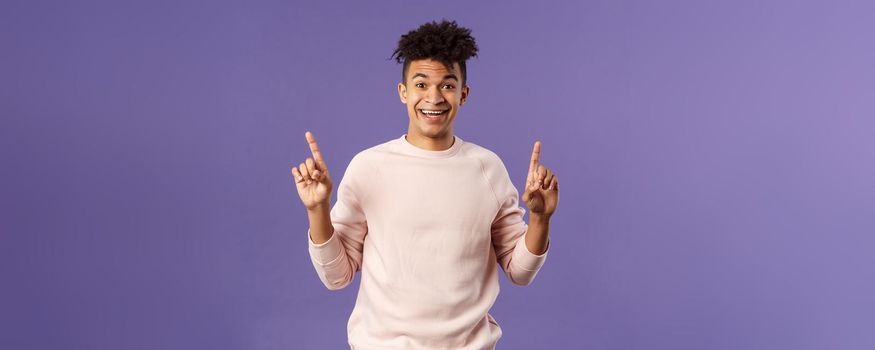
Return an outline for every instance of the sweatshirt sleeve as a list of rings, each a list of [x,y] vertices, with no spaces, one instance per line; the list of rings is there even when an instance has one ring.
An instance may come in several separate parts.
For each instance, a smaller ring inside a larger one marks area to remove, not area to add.
[[[350,163],[338,187],[337,200],[330,213],[331,222],[335,232],[327,241],[320,244],[315,244],[310,237],[308,229],[308,238],[309,253],[314,267],[320,279],[327,288],[331,290],[342,289],[351,283],[356,272],[360,270],[362,259],[363,244],[367,233],[367,224],[362,205],[365,186],[361,186],[364,163],[357,155]]]
[[[485,164],[487,177],[492,184],[499,207],[498,212],[491,226],[491,233],[493,245],[498,262],[511,282],[518,285],[527,285],[531,283],[546,259],[550,243],[548,238],[546,251],[540,255],[536,255],[529,251],[525,243],[525,237],[528,227],[523,218],[526,209],[519,207],[519,193],[512,183],[505,167],[499,158],[495,156],[491,165]]]

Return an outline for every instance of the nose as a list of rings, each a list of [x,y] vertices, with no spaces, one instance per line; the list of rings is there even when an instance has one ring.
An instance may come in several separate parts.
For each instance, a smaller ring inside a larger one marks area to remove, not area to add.
[[[442,95],[438,87],[434,86],[426,92],[426,102],[430,104],[439,104],[444,102],[445,100]]]

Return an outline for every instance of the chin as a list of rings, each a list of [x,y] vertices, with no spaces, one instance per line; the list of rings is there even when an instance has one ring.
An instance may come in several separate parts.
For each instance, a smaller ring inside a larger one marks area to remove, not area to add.
[[[425,130],[421,128],[420,131],[421,135],[425,137],[436,139],[446,136],[448,132],[446,129],[442,129],[437,131],[433,130]]]

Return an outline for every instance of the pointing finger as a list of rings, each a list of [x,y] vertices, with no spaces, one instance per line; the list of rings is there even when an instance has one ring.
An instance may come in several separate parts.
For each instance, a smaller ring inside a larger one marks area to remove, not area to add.
[[[305,134],[305,138],[306,138],[313,157],[320,167],[324,169],[325,163],[315,138],[311,132],[307,131]]]
[[[536,141],[534,145],[533,152],[531,157],[530,168],[530,172],[534,172],[536,169],[537,165],[539,161],[541,145],[540,141]]]
[[[530,162],[530,166],[528,172],[526,182],[528,186],[535,186],[536,180],[535,178],[536,174],[535,175],[537,165],[540,155],[540,141],[535,141],[534,147]]]

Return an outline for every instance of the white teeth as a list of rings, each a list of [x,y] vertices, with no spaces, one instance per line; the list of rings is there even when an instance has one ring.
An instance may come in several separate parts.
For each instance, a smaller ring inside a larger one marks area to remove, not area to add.
[[[422,113],[426,114],[435,115],[439,115],[445,112],[443,111],[435,111],[421,110]]]

